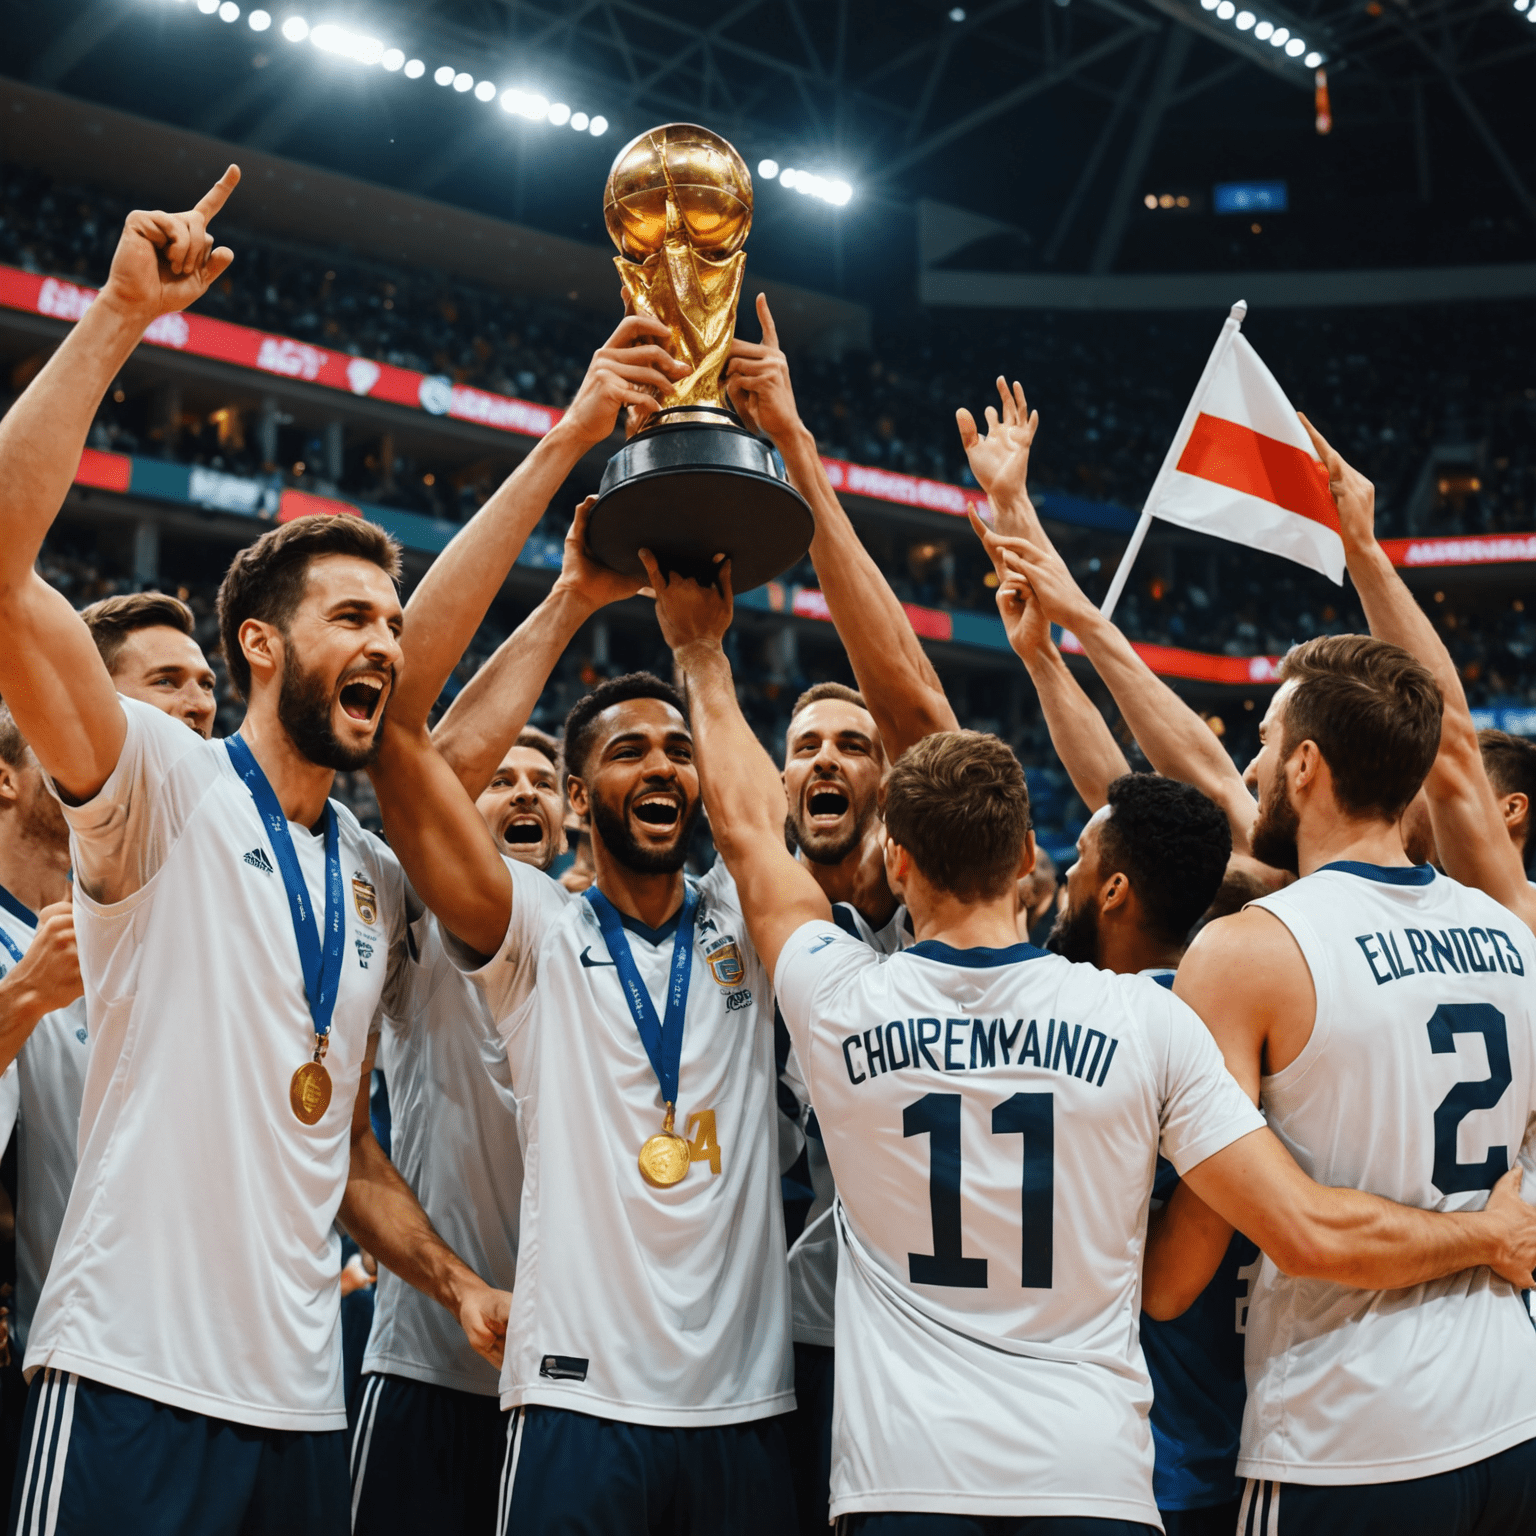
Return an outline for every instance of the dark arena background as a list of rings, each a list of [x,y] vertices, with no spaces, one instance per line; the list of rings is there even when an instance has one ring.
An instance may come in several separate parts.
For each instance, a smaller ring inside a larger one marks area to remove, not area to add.
[[[23,389],[105,272],[127,208],[187,206],[231,159],[245,178],[220,230],[237,263],[164,343],[140,347],[109,396],[46,556],[48,574],[76,603],[145,586],[181,590],[201,616],[232,550],[277,519],[341,503],[391,530],[417,573],[554,419],[622,310],[601,215],[604,177],[616,148],[657,121],[698,121],[729,137],[755,172],[757,202],[744,293],[766,290],[780,319],[801,408],[861,534],[909,610],[963,720],[1004,734],[1025,757],[1042,845],[1062,854],[1084,820],[994,610],[989,565],[961,515],[975,492],[953,419],[957,405],[981,413],[999,373],[1020,379],[1042,420],[1031,469],[1038,509],[1090,595],[1102,594],[1229,304],[1248,300],[1246,332],[1292,400],[1378,485],[1379,529],[1450,645],[1484,723],[1536,734],[1536,610],[1526,612],[1536,551],[1536,168],[1525,112],[1536,30],[1511,3],[1258,5],[1258,23],[1188,0],[1042,0],[958,5],[777,0],[722,5],[629,3],[250,6],[206,0],[55,0],[1,6],[0,361],[7,390]],[[1156,524],[1117,615],[1241,762],[1251,753],[1275,657],[1300,638],[1365,627],[1351,591],[1271,556]],[[789,705],[808,678],[847,675],[807,563],[743,598],[735,644],[747,708],[766,739],[781,741]],[[648,605],[637,599],[583,631],[535,719],[550,725],[594,678],[661,660]],[[602,452],[581,465],[509,581],[476,653],[486,655],[549,586],[569,511],[599,480]],[[737,331],[757,336],[747,301]]]

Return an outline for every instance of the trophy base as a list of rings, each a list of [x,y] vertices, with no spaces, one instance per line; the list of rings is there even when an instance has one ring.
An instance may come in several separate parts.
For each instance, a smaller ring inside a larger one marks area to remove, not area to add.
[[[809,505],[789,483],[770,445],[737,425],[689,411],[690,420],[668,421],[640,432],[617,451],[606,467],[588,525],[587,543],[592,554],[609,568],[631,575],[644,574],[637,550],[650,548],[663,569],[702,581],[712,578],[717,553],[732,560],[732,590],[743,593],[792,567],[807,552],[815,526]]]

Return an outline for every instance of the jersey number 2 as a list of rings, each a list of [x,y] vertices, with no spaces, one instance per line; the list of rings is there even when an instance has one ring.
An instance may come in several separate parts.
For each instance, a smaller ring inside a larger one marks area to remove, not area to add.
[[[1509,1170],[1508,1153],[1503,1146],[1492,1147],[1482,1163],[1462,1163],[1457,1160],[1458,1128],[1469,1113],[1492,1108],[1499,1102],[1512,1080],[1505,1016],[1489,1004],[1448,1004],[1439,1006],[1427,1024],[1431,1048],[1435,1054],[1455,1053],[1457,1034],[1482,1034],[1485,1043],[1489,1074],[1484,1080],[1459,1082],[1450,1089],[1434,1113],[1434,1158],[1432,1181],[1443,1195],[1476,1190],[1489,1190]]]
[[[930,1093],[904,1108],[905,1137],[927,1134],[930,1138],[930,1205],[933,1239],[932,1254],[909,1253],[910,1283],[963,1288],[985,1288],[989,1284],[987,1259],[963,1256],[961,1189],[961,1094]],[[1048,1289],[1052,1286],[1054,1173],[1054,1096],[1050,1093],[1017,1093],[994,1108],[991,1119],[992,1135],[1019,1135],[1023,1138],[1021,1197],[1022,1239],[1021,1286]]]

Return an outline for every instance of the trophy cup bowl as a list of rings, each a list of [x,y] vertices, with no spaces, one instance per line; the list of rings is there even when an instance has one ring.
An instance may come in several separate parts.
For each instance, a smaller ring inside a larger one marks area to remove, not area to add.
[[[619,254],[614,260],[630,307],[667,324],[671,351],[691,369],[607,464],[588,526],[588,545],[594,557],[621,573],[643,574],[637,550],[649,547],[665,570],[708,581],[720,554],[731,559],[733,590],[747,591],[794,565],[808,549],[814,526],[809,506],[789,483],[773,447],[746,428],[723,394],[720,376],[728,360],[752,215],[751,176],[736,150],[716,134],[695,125],[671,124],[642,133],[620,150],[609,173],[604,200],[605,222]]]

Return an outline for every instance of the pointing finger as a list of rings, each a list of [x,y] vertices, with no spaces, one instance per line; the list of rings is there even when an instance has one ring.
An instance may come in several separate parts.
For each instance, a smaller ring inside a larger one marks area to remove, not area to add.
[[[961,407],[956,410],[956,420],[964,448],[969,449],[978,441],[978,432],[974,419],[968,409]]]
[[[239,183],[241,175],[238,165],[231,164],[220,178],[197,204],[194,211],[200,215],[205,222],[212,219],[223,207],[229,195]]]
[[[777,349],[779,345],[775,326],[765,293],[760,292],[757,297],[756,306],[757,312],[762,329],[763,345]]]
[[[654,555],[649,549],[643,548],[638,551],[639,558],[646,573],[649,585],[655,594],[660,592],[667,584]]]

